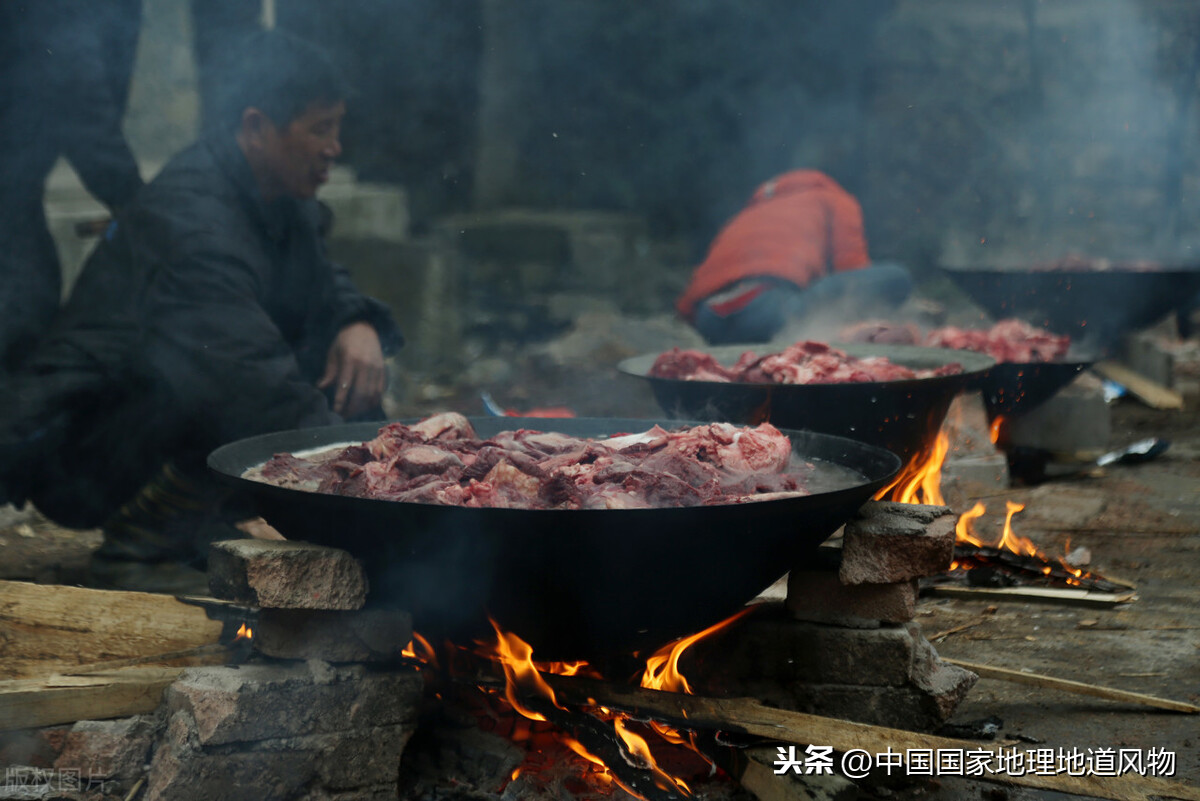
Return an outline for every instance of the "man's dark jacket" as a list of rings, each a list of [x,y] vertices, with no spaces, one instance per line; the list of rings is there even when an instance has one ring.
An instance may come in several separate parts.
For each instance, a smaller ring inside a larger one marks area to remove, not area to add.
[[[110,228],[82,273],[53,330],[20,374],[0,391],[0,457],[11,495],[30,497],[42,512],[68,526],[97,526],[145,483],[165,460],[182,458],[198,463],[215,446],[253,434],[341,422],[314,383],[323,370],[330,340],[343,325],[362,320],[375,326],[386,351],[401,341],[386,307],[355,289],[346,271],[325,257],[319,203],[286,198],[267,205],[260,201],[250,168],[232,136],[213,134],[179,154],[137,196],[126,215]],[[20,476],[11,478],[16,460]]]

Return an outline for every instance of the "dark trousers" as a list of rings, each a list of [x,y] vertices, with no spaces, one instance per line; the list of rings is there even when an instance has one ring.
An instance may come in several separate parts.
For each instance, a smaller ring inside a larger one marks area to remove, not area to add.
[[[697,304],[694,325],[710,345],[768,342],[790,325],[821,320],[848,324],[895,309],[909,297],[913,286],[908,272],[897,264],[876,264],[862,269],[828,275],[803,288],[789,282],[775,279],[763,279],[766,285],[760,293],[738,310],[721,314],[706,301]]]
[[[13,373],[33,350],[38,340],[48,329],[60,304],[62,287],[60,266],[54,242],[48,229],[42,206],[42,196],[40,186],[37,191],[4,207],[0,220],[0,377],[7,373]],[[13,196],[15,192],[0,195]]]

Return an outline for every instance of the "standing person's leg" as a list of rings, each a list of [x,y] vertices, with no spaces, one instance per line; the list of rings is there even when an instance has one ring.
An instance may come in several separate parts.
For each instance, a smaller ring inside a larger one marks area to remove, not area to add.
[[[39,189],[35,198],[29,198],[4,210],[5,219],[0,222],[0,240],[5,244],[0,250],[0,281],[4,284],[0,296],[0,374],[15,372],[33,350],[37,342],[49,328],[60,305],[62,282],[56,247],[47,228]]]

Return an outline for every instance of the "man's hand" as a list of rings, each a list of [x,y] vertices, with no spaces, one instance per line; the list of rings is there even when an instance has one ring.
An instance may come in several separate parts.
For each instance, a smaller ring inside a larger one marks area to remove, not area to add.
[[[350,418],[376,408],[380,403],[386,384],[386,374],[382,349],[378,335],[372,326],[364,322],[355,322],[340,330],[329,349],[325,371],[317,385],[321,389],[336,386],[332,410],[346,418]]]

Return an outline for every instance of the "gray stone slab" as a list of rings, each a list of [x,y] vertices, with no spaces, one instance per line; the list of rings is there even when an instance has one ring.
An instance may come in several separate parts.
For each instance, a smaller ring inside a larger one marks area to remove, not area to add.
[[[267,665],[246,664],[239,667],[188,668],[167,690],[166,704],[170,713],[185,711],[194,719],[198,745],[208,747],[232,743],[302,736],[401,724],[413,720],[423,692],[424,681],[416,671],[373,672],[360,667],[325,668],[315,672],[307,664]]]
[[[948,569],[953,557],[956,518],[948,507],[918,504],[889,503],[866,503],[858,517],[846,523],[844,532],[841,565],[839,575],[844,584],[884,584],[905,581],[938,574]]]
[[[348,552],[304,542],[246,539],[218,542],[211,547],[208,565],[209,588],[214,597],[265,608],[345,610],[360,609],[365,602],[368,586],[363,566]]]

